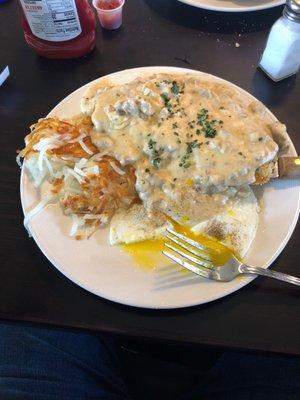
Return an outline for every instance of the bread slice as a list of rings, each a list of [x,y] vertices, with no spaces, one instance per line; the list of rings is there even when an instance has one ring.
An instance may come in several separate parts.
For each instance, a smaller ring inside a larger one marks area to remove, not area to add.
[[[256,181],[253,183],[256,185],[261,185],[267,183],[271,178],[275,178],[278,177],[278,159],[276,158],[269,162],[264,164],[257,169],[255,175]]]

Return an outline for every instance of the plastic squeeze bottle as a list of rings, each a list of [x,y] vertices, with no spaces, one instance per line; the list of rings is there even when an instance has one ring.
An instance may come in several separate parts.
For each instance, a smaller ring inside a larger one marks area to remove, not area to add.
[[[94,48],[96,41],[96,23],[94,14],[88,0],[19,0],[22,7],[22,23],[25,39],[29,46],[35,50],[42,57],[59,59],[76,58],[84,55],[90,52]]]

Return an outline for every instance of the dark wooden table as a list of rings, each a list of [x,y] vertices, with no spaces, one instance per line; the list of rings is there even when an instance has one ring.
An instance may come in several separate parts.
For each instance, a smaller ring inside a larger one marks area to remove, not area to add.
[[[15,163],[15,150],[21,147],[29,125],[40,117],[45,116],[51,108],[72,91],[91,80],[109,73],[127,68],[152,65],[168,65],[192,68],[211,73],[234,82],[260,99],[285,123],[298,151],[300,146],[300,116],[299,109],[300,87],[299,77],[293,77],[276,84],[272,82],[256,67],[271,25],[281,13],[282,7],[258,13],[236,14],[221,14],[199,10],[171,0],[127,0],[123,28],[114,32],[105,32],[98,29],[97,49],[85,58],[67,61],[54,61],[38,58],[32,50],[25,45],[20,26],[16,1],[12,1],[0,6],[0,63],[10,65],[11,77],[0,89],[0,149],[1,153],[0,232],[0,318],[117,333],[137,338],[207,346],[300,355],[299,310],[300,303],[299,288],[263,278],[259,278],[243,289],[225,298],[203,306],[170,311],[155,311],[131,308],[107,301],[90,294],[69,281],[48,262],[23,228],[19,191],[19,171]],[[300,232],[298,226],[285,250],[274,264],[275,269],[300,276]]]

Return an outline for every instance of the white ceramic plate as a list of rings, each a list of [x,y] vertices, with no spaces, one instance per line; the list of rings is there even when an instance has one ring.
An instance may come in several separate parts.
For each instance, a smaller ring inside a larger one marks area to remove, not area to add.
[[[285,0],[178,0],[181,2],[199,8],[216,11],[231,12],[243,12],[263,10],[285,4]]]
[[[151,308],[174,308],[185,307],[209,302],[227,295],[241,288],[253,279],[248,277],[243,277],[229,283],[220,283],[206,280],[192,274],[164,273],[144,270],[134,265],[131,256],[125,253],[119,247],[111,247],[108,243],[108,230],[98,230],[89,240],[77,241],[69,237],[68,233],[71,225],[71,219],[63,215],[58,206],[49,206],[30,222],[30,229],[34,239],[41,250],[53,265],[66,276],[78,285],[95,294],[113,301],[133,306]],[[256,190],[262,208],[257,235],[246,257],[246,261],[256,266],[268,267],[284,248],[294,229],[299,213],[299,203],[300,193],[299,186],[290,181],[276,181]],[[121,71],[99,79],[109,79],[119,83],[123,83],[142,75],[163,72],[197,73],[208,79],[224,81],[214,76],[191,70],[169,67],[147,67]],[[80,99],[90,82],[69,95],[52,110],[49,115],[63,117],[70,117],[80,111]],[[21,182],[21,199],[24,212],[29,211],[39,200],[39,195],[22,169]],[[239,88],[241,96],[246,96],[250,102],[254,99],[251,95]],[[291,154],[297,154],[291,142]]]

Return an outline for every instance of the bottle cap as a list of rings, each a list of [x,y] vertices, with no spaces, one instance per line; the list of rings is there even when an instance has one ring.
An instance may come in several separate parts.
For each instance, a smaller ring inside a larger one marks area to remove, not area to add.
[[[287,0],[286,5],[282,14],[291,20],[295,22],[300,22],[300,0]]]

